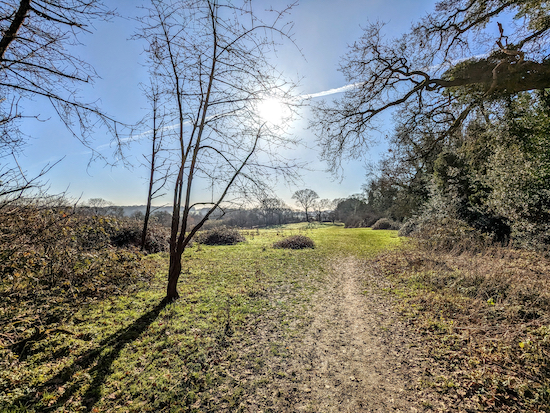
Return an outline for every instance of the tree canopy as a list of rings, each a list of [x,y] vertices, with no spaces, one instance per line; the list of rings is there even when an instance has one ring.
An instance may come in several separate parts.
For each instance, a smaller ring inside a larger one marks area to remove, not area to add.
[[[392,113],[393,129],[388,135],[389,151],[379,163],[378,174],[365,188],[368,208],[378,214],[400,220],[410,219],[420,228],[424,225],[440,225],[444,222],[460,222],[489,235],[493,241],[546,247],[550,242],[550,228],[547,223],[550,209],[550,178],[549,165],[550,143],[548,139],[550,98],[550,4],[536,0],[441,0],[435,5],[435,10],[416,23],[402,37],[385,40],[381,23],[369,23],[360,39],[351,45],[339,68],[352,86],[338,101],[316,105],[312,125],[320,138],[324,157],[333,171],[339,171],[341,159],[362,156],[372,143],[378,120],[382,113]]]
[[[317,132],[323,145],[323,155],[334,171],[338,169],[343,155],[360,156],[371,143],[372,133],[378,114],[394,110],[398,110],[397,127],[402,130],[430,129],[435,141],[444,140],[461,127],[468,116],[493,101],[515,95],[521,92],[542,89],[550,86],[550,62],[548,58],[548,44],[550,29],[550,7],[547,2],[536,0],[442,0],[437,3],[434,11],[415,24],[403,36],[387,41],[383,34],[383,23],[368,24],[361,38],[352,45],[342,61],[340,69],[352,86],[339,101],[317,105],[312,126]]]
[[[26,140],[19,129],[21,119],[39,116],[25,108],[25,104],[35,99],[44,100],[52,105],[59,118],[73,135],[79,139],[96,155],[96,151],[89,144],[92,128],[99,123],[105,125],[116,136],[117,122],[102,111],[96,104],[82,101],[78,96],[79,85],[92,82],[96,76],[93,66],[76,55],[74,46],[80,45],[79,34],[92,31],[93,21],[109,19],[115,14],[99,0],[10,0],[0,2],[0,197],[13,196],[36,185],[36,177],[27,178],[16,160],[23,150]],[[40,176],[48,171],[47,166]]]
[[[292,199],[295,199],[297,204],[298,205],[303,208],[305,212],[306,219],[309,223],[309,210],[313,208],[317,199],[320,197],[314,190],[308,189],[297,190],[292,196]]]

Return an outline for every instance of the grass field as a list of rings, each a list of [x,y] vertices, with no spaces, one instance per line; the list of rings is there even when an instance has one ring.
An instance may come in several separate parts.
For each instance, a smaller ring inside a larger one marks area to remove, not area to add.
[[[366,258],[400,243],[395,231],[375,231],[368,229],[346,229],[339,225],[298,224],[272,229],[244,231],[247,242],[232,246],[193,246],[185,252],[184,269],[179,285],[180,301],[167,305],[163,303],[168,258],[166,254],[149,255],[147,259],[155,261],[160,267],[158,275],[136,292],[115,296],[76,308],[71,318],[37,340],[30,339],[14,351],[3,342],[0,352],[0,410],[7,412],[60,411],[122,412],[167,411],[238,411],[250,388],[259,388],[285,374],[277,362],[287,356],[283,343],[286,336],[299,334],[302,325],[308,321],[303,310],[308,307],[311,295],[320,286],[327,271],[326,259],[349,254]],[[316,249],[288,250],[271,248],[275,241],[297,233],[307,235],[315,241]],[[232,370],[244,367],[258,371],[255,383],[240,383],[232,377]],[[266,348],[259,348],[250,340],[260,331],[268,331],[272,338]]]

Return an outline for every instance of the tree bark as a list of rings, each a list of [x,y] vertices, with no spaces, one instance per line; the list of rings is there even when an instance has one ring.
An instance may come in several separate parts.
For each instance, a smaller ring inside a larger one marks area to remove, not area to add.
[[[493,92],[504,92],[508,94],[512,94],[526,91],[542,89],[550,87],[550,64],[528,61],[521,63],[503,65],[496,73],[492,73],[496,65],[483,61],[473,63],[457,73],[452,80],[436,79],[431,79],[427,81],[428,89],[456,87],[475,85],[481,85],[485,90]]]
[[[181,255],[176,253],[170,256],[170,264],[169,268],[167,289],[166,298],[169,302],[177,300],[179,298],[179,294],[177,290],[177,285],[181,271],[182,266],[181,263]]]

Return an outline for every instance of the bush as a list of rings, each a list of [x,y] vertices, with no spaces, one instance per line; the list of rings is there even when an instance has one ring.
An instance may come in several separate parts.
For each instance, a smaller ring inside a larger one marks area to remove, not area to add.
[[[237,243],[247,241],[244,237],[237,229],[221,226],[205,231],[204,231],[197,236],[196,241],[201,244],[210,245],[233,245]]]
[[[131,220],[130,220],[122,223],[120,227],[111,237],[111,244],[120,248],[141,248],[141,239],[143,227],[143,223]],[[167,251],[169,246],[169,229],[166,228],[160,225],[149,223],[144,249],[145,253],[155,253]]]
[[[418,226],[413,235],[425,249],[434,251],[447,252],[452,251],[456,253],[460,253],[466,251],[476,252],[485,250],[490,243],[487,236],[469,225],[462,220],[454,218],[445,218],[441,220],[423,220]]]
[[[409,219],[403,224],[399,230],[398,235],[398,236],[403,237],[408,237],[412,235],[417,229],[418,224],[417,223],[414,219]]]
[[[315,247],[314,241],[308,237],[301,235],[294,235],[296,236],[291,236],[277,242],[272,246],[275,248],[296,249],[313,248]]]
[[[394,221],[387,218],[381,218],[375,222],[371,227],[374,230],[399,230],[400,228],[400,224]]]
[[[149,281],[156,271],[156,263],[151,260],[143,260],[143,254],[136,251],[114,248],[110,240],[125,224],[120,220],[112,217],[76,215],[71,207],[35,205],[30,203],[26,205],[10,205],[0,210],[0,315],[0,331],[13,331],[8,336],[0,337],[0,348],[6,337],[16,343],[34,328],[43,329],[61,322],[79,306],[96,298],[100,299],[116,294],[121,294],[139,286],[141,282]]]

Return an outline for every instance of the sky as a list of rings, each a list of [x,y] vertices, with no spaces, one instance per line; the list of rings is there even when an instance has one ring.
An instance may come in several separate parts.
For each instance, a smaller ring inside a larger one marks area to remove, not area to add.
[[[292,77],[300,77],[300,92],[305,95],[321,96],[311,100],[339,98],[347,83],[338,69],[341,56],[345,54],[347,47],[360,37],[363,27],[369,22],[381,21],[386,23],[385,34],[390,38],[407,31],[412,23],[434,9],[435,0],[301,0],[293,10],[290,18],[294,23],[294,36],[301,53],[293,46],[281,47],[278,52],[277,61],[279,69]],[[22,129],[30,139],[20,163],[31,177],[49,163],[60,162],[45,176],[51,194],[66,192],[68,196],[86,201],[91,198],[102,198],[117,205],[145,205],[147,192],[147,171],[140,163],[143,150],[139,143],[132,144],[128,150],[128,159],[134,166],[107,166],[101,161],[90,163],[90,151],[71,135],[58,120],[46,102],[37,99],[24,107],[27,113],[39,114],[41,121],[26,119]],[[137,23],[130,18],[117,17],[111,22],[96,22],[92,35],[81,36],[82,45],[75,49],[78,55],[92,65],[100,77],[89,87],[82,89],[81,94],[88,101],[97,101],[105,112],[124,123],[135,123],[145,116],[148,104],[140,89],[140,83],[148,83],[148,75],[143,52],[144,44],[130,38],[136,31]],[[366,164],[376,163],[386,149],[382,133],[379,144],[366,152],[363,160],[344,162],[343,177],[336,178],[326,171],[327,165],[320,160],[315,136],[307,127],[309,113],[304,111],[300,120],[295,122],[290,132],[300,139],[301,145],[292,155],[308,163],[308,170],[303,171],[301,180],[294,185],[279,184],[275,190],[278,197],[293,206],[291,196],[297,189],[310,188],[317,192],[320,198],[343,198],[361,191],[361,186],[367,182]],[[135,5],[144,4],[144,0],[109,0],[108,7],[116,7],[120,15],[131,17],[140,12]],[[112,160],[111,136],[103,130],[96,130],[92,146]],[[252,0],[255,8],[276,7],[290,2],[286,0]],[[381,118],[382,129],[391,130],[390,117]],[[157,205],[170,205],[170,195],[155,201]]]

